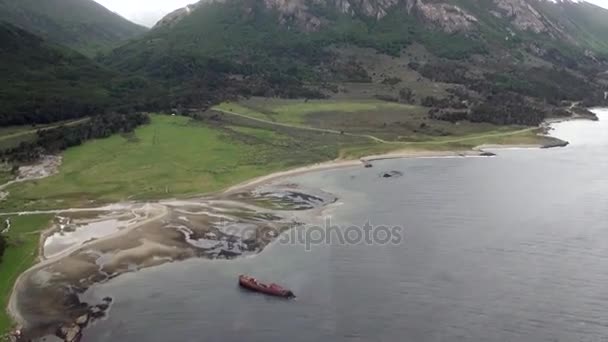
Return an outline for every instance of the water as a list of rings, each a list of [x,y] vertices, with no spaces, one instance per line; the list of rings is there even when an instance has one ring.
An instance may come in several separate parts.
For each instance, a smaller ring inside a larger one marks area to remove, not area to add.
[[[118,220],[116,219],[103,220],[80,225],[71,224],[66,219],[60,218],[67,222],[63,223],[59,223],[60,230],[48,237],[44,242],[44,246],[43,253],[46,258],[51,258],[64,252],[72,247],[80,245],[87,241],[109,235],[119,230],[122,226]],[[69,229],[65,228],[69,225]]]
[[[326,171],[295,177],[288,181],[319,188],[337,195],[341,200],[325,212],[337,225],[364,224],[403,225],[403,241],[395,245],[318,245],[307,251],[303,245],[272,244],[259,255],[231,261],[187,260],[124,275],[91,290],[85,295],[94,301],[109,295],[115,299],[107,319],[96,323],[85,331],[85,341],[325,341],[603,341],[608,339],[608,135],[608,110],[599,122],[573,122],[558,124],[553,134],[572,142],[568,148],[545,150],[504,150],[495,158],[473,158],[393,160],[376,163],[373,169],[357,168]],[[236,286],[236,275],[246,273],[288,286],[299,296],[294,302],[244,292]],[[388,170],[403,171],[404,177],[383,179],[377,173]]]

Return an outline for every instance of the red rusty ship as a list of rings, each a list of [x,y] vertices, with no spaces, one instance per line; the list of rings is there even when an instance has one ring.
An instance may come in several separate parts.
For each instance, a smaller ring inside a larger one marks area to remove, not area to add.
[[[268,284],[263,283],[252,277],[245,275],[239,275],[239,285],[244,288],[254,291],[273,296],[288,298],[294,298],[295,296],[292,291],[274,283]]]

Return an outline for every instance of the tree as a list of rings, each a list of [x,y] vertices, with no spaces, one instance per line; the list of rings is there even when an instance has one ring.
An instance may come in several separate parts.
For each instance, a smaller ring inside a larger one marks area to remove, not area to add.
[[[2,258],[5,250],[7,246],[7,242],[5,236],[0,234],[0,262],[2,262]]]

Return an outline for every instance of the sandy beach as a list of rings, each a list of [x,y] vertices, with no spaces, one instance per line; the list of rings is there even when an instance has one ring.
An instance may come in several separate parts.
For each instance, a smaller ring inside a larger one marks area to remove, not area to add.
[[[324,162],[273,173],[250,180],[233,186],[221,192],[226,195],[247,190],[285,178],[317,171],[323,171],[335,169],[357,167],[364,167],[366,163],[371,163],[375,161],[394,159],[423,158],[465,157],[480,156],[484,151],[476,148],[472,150],[458,151],[435,151],[413,150],[399,150],[384,154],[366,156],[359,159],[337,159],[332,161]],[[535,147],[542,147],[538,145]]]
[[[469,150],[451,151],[442,151],[420,150],[404,149],[377,155],[371,155],[363,157],[357,160],[353,159],[339,159],[310,165],[273,173],[246,181],[242,183],[235,185],[221,192],[224,194],[232,194],[241,191],[243,191],[284,178],[311,172],[353,167],[363,166],[367,163],[375,161],[391,159],[424,158],[465,157],[473,157],[480,156],[489,149],[495,150],[506,149],[529,149],[558,147],[567,145],[567,142],[554,138],[557,142],[551,145],[533,144],[485,144],[477,146]],[[538,127],[548,130],[552,124],[575,120],[591,120],[590,118],[579,116],[575,116],[567,118],[549,118],[544,120]],[[537,135],[551,137],[547,132]]]

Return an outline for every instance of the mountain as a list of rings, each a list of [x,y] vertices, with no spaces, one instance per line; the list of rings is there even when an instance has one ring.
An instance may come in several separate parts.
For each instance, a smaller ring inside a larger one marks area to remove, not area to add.
[[[0,21],[5,21],[56,43],[68,46],[81,52],[91,55],[101,49],[113,47],[122,41],[135,37],[145,32],[146,28],[135,24],[110,11],[92,0],[0,0]]]
[[[606,84],[597,76],[608,70],[608,39],[605,33],[608,20],[608,11],[585,2],[533,0],[227,0],[213,2],[203,1],[172,13],[157,24],[150,32],[116,49],[101,60],[111,68],[159,80],[168,89],[174,104],[186,106],[205,105],[236,95],[300,97],[355,96],[344,84],[356,83],[367,84],[367,95],[400,101],[400,94],[414,93],[415,97],[407,99],[431,108],[435,118],[451,120],[455,117],[497,123],[535,124],[548,115],[563,115],[563,102],[583,101],[587,104],[603,103]],[[430,87],[437,89],[434,93],[426,90]]]
[[[556,4],[551,2],[540,2],[539,7],[550,19],[556,22],[568,32],[575,41],[594,50],[608,53],[608,10],[590,3],[582,1],[561,1]]]
[[[143,110],[144,96],[149,98],[154,107],[159,107],[155,102],[160,96],[160,91],[147,81],[137,77],[126,77],[109,70],[76,51],[47,41],[20,28],[0,21],[0,73],[4,79],[0,86],[0,126],[32,124],[42,124],[102,114],[112,111],[129,112],[135,110]]]
[[[0,85],[0,126],[33,123],[44,123],[73,118],[95,113],[101,110],[101,104],[107,100],[108,94],[101,84],[109,79],[111,74],[82,55],[66,48],[47,43],[43,39],[10,24],[0,22],[0,72],[3,76],[3,81]]]

